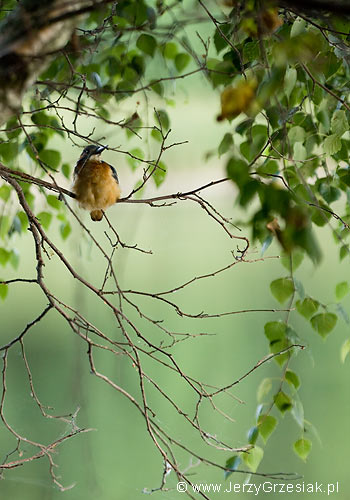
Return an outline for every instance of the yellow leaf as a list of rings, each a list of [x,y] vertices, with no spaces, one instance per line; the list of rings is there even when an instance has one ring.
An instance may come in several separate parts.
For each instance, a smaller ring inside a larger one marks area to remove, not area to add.
[[[270,34],[277,30],[283,23],[282,19],[278,16],[278,9],[276,8],[269,8],[265,10],[264,10],[261,15],[261,23],[260,23],[263,34]]]
[[[217,118],[218,122],[224,119],[231,119],[236,117],[242,112],[247,112],[249,109],[255,97],[255,90],[257,85],[255,80],[247,81],[243,80],[236,85],[236,87],[226,87],[221,94],[221,114]]]

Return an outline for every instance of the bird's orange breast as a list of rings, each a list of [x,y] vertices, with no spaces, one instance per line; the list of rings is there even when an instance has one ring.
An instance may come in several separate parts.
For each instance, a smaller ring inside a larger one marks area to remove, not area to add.
[[[119,185],[113,176],[111,168],[107,163],[96,161],[88,161],[79,171],[76,177],[72,188],[81,207],[88,210],[100,209],[105,210],[110,206],[117,202],[121,193]]]

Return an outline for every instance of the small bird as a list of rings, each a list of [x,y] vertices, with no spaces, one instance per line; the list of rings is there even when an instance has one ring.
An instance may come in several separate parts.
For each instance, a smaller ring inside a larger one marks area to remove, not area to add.
[[[109,146],[100,146],[90,145],[85,147],[75,167],[74,174],[74,181],[72,189],[76,196],[77,201],[82,208],[90,211],[90,216],[93,221],[101,221],[103,216],[103,211],[114,204],[119,200],[121,193],[118,177],[115,168],[102,160],[100,154]]]

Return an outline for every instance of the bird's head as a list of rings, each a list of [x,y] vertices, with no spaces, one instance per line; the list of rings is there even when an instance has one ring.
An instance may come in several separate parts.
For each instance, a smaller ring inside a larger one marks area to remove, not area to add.
[[[85,160],[92,159],[99,160],[101,153],[109,146],[102,146],[90,145],[86,147],[85,147],[80,157],[80,160]]]

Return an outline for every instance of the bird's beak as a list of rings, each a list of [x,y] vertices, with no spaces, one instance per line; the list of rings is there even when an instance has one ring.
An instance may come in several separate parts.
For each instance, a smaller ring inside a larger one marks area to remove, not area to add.
[[[99,148],[96,150],[97,155],[98,154],[101,154],[104,150],[108,148],[108,145],[104,146],[97,147]]]

